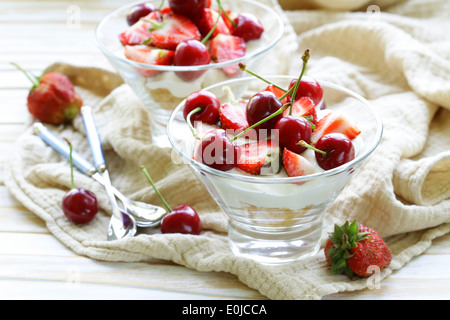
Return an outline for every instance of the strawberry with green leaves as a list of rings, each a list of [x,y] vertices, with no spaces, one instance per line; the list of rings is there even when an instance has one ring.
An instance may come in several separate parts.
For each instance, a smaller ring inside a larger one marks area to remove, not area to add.
[[[334,274],[344,273],[350,277],[354,275],[362,277],[368,277],[373,274],[374,269],[382,270],[389,266],[392,258],[390,250],[382,238],[375,230],[353,221],[350,225],[348,221],[342,226],[335,225],[334,232],[330,234],[329,238],[326,243],[324,250],[327,261],[330,265],[330,271]]]
[[[12,64],[22,71],[33,84],[27,98],[27,106],[29,111],[34,117],[43,122],[56,125],[68,122],[75,118],[79,114],[82,104],[82,99],[75,91],[73,84],[67,76],[57,72],[50,72],[45,74],[40,77],[36,77],[31,74],[16,64]]]

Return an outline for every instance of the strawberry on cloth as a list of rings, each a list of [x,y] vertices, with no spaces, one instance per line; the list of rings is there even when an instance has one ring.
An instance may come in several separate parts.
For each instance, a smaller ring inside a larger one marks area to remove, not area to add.
[[[350,225],[348,221],[342,226],[335,225],[334,232],[330,234],[325,246],[324,251],[327,261],[331,266],[330,270],[334,274],[344,273],[350,277],[354,274],[361,277],[367,277],[371,275],[376,271],[380,271],[389,266],[392,258],[390,250],[384,241],[376,231],[354,221]]]
[[[27,106],[29,111],[34,117],[43,122],[56,125],[68,122],[75,118],[79,113],[83,102],[81,97],[75,90],[73,84],[67,76],[58,72],[49,72],[38,78],[34,76],[14,63],[14,65],[20,70],[32,81],[33,85],[27,97]]]

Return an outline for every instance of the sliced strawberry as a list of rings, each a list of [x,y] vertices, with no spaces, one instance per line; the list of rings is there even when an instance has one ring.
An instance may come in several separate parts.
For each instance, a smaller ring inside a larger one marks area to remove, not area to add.
[[[154,11],[142,18],[128,28],[126,30],[119,34],[119,38],[120,42],[124,45],[138,45],[142,44],[147,40],[148,40],[151,34],[150,30],[153,26],[153,23],[149,20],[160,21],[162,16],[156,11]]]
[[[296,100],[293,105],[292,108],[292,115],[298,117],[308,117],[308,120],[315,125],[317,124],[317,114],[314,102],[308,97],[303,97],[301,98]],[[287,108],[283,113],[284,117],[285,116],[289,115],[290,109],[291,108]]]
[[[226,11],[221,11],[221,15],[223,20],[227,26],[229,30],[232,30],[234,27],[233,23],[229,20],[231,19],[233,22],[234,20],[237,16],[237,14],[236,14],[230,10],[224,10]],[[228,17],[226,16],[227,14],[228,16]],[[229,17],[230,19],[227,18]]]
[[[170,6],[166,6],[168,7],[165,7],[159,10],[161,14],[166,15],[173,13],[172,8],[171,10]]]
[[[212,59],[218,63],[232,60],[240,58],[245,56],[246,50],[246,44],[242,38],[230,35],[222,34],[218,34],[211,42],[209,51]],[[237,64],[233,64],[223,68],[223,71],[229,76],[233,76],[237,74],[240,70],[239,65]]]
[[[221,105],[219,112],[220,116],[220,120],[222,127],[227,130],[243,131],[249,127],[249,124],[247,120],[246,113],[246,109],[247,102],[241,101],[238,103],[228,104],[228,103]]]
[[[196,19],[195,23],[201,34],[204,38],[211,30],[214,26],[219,16],[218,10],[207,8],[203,9],[203,13],[199,19]],[[221,16],[218,23],[216,27],[213,32],[211,38],[215,37],[217,34],[221,33],[226,34],[230,34],[230,30],[225,22]]]
[[[142,63],[146,64],[155,65],[171,65],[173,60],[174,52],[169,50],[147,47],[149,46],[143,45],[132,46],[126,45],[124,53],[125,57],[131,60]],[[139,73],[145,77],[151,77],[161,73],[163,71],[155,70],[151,70],[140,68]]]
[[[314,173],[314,167],[312,163],[304,157],[287,149],[284,149],[282,157],[282,161],[286,171],[289,177],[301,176],[310,174]]]
[[[316,125],[316,129],[313,131],[311,141],[314,143],[318,141],[322,136],[333,132],[345,134],[349,139],[353,139],[357,137],[361,132],[356,125],[353,124],[348,117],[341,113],[337,111],[328,111],[330,112],[320,119],[318,121]]]
[[[163,20],[158,26],[154,25],[149,38],[149,44],[161,49],[175,50],[179,43],[189,40],[200,40],[201,36],[199,30],[191,20],[184,16],[173,13],[171,13],[164,16]]]
[[[237,166],[240,169],[248,173],[255,175],[265,175],[278,173],[279,167],[279,147],[270,140],[261,140],[257,141],[249,142],[239,146],[240,156]]]
[[[263,91],[268,91],[274,93],[277,98],[281,98],[286,92],[276,87],[275,85],[271,84],[267,86]],[[287,102],[287,97],[281,101],[283,105]]]

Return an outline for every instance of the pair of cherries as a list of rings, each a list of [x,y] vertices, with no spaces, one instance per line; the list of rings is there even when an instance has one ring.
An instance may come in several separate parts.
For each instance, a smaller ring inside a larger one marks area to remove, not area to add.
[[[62,209],[66,217],[71,221],[77,224],[86,224],[93,220],[98,211],[98,201],[95,194],[89,190],[81,188],[75,188],[73,171],[72,150],[72,145],[67,141],[70,148],[71,182],[72,188],[63,198],[62,203]],[[169,214],[165,216],[161,223],[161,233],[175,233],[192,234],[197,235],[201,233],[202,229],[201,221],[195,209],[190,206],[183,204],[178,205],[172,209],[161,195],[154,184],[146,169],[143,166],[142,169],[166,207],[169,211]]]
[[[233,140],[244,134],[250,129],[255,129],[257,132],[262,129],[270,130],[275,129],[281,150],[285,148],[299,154],[307,148],[311,148],[315,150],[317,162],[323,169],[327,170],[337,167],[354,159],[354,148],[350,139],[343,134],[335,133],[325,135],[319,139],[314,148],[310,145],[312,130],[311,122],[302,117],[297,117],[290,115],[282,115],[290,103],[283,105],[281,101],[286,97],[288,102],[294,95],[296,100],[306,96],[316,103],[322,101],[323,91],[319,84],[315,81],[301,79],[305,68],[304,67],[299,79],[292,80],[290,87],[285,97],[280,98],[270,91],[262,91],[255,94],[249,101],[246,108],[247,118],[250,128],[238,134]],[[230,139],[224,129],[214,129],[205,134],[195,152],[194,157],[210,167],[223,171],[231,170],[239,159],[238,148]],[[197,91],[187,97],[183,111],[184,116],[190,126],[199,121],[210,124],[217,124],[219,117],[220,102],[215,95],[207,91]],[[303,59],[305,67],[309,57]],[[208,154],[207,158],[202,155]]]

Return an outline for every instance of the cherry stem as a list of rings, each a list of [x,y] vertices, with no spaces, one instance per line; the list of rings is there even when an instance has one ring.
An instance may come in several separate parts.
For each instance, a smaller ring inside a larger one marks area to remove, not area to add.
[[[156,193],[163,203],[166,208],[169,212],[172,212],[172,208],[170,207],[166,201],[162,196],[156,187],[146,168],[143,166],[141,166],[141,169],[148,180],[154,189]]]
[[[235,22],[231,19],[227,13],[223,8],[221,2],[221,0],[217,0],[218,5],[219,9],[219,16],[221,11],[222,12],[223,12],[225,16],[235,28],[237,26],[236,22]]]
[[[213,27],[208,33],[202,40],[201,43],[204,44],[206,43],[211,36],[215,30],[220,20],[221,16],[221,10],[222,10],[219,6],[218,18],[217,18]]]
[[[311,149],[325,156],[326,157],[328,157],[328,152],[318,149],[304,141],[305,140],[301,140],[296,144],[310,149]]]
[[[33,84],[33,89],[37,87],[38,87],[40,82],[38,78],[31,74],[27,71],[21,67],[17,64],[13,62],[10,63],[17,68],[19,70],[23,72],[26,76]]]
[[[228,100],[229,100],[231,104],[236,104],[236,102],[235,97],[233,92],[229,86],[224,86],[223,89],[223,91],[226,91],[228,95]]]
[[[158,12],[159,11],[162,9],[163,9],[165,2],[165,0],[162,0],[158,8]]]
[[[72,152],[73,154],[73,149],[72,145],[69,140],[66,139],[66,138],[62,138],[68,143],[70,152],[69,153],[69,160],[71,171],[71,186],[73,190],[75,187],[74,180],[73,159]]]
[[[292,112],[293,106],[300,83],[303,76],[306,71],[306,66],[309,60],[310,56],[309,49],[306,49],[302,57],[303,64],[301,73],[296,83],[295,83],[293,92],[291,98],[292,96],[291,101],[292,101],[289,112],[289,115],[292,115]]]
[[[243,131],[239,133],[230,140],[233,141],[234,141],[246,133],[250,130],[271,119],[281,114],[289,107],[289,103],[284,104],[282,107],[272,114],[254,124],[248,128]]]
[[[241,63],[239,63],[239,66],[241,70],[246,72],[252,75],[266,83],[267,83],[274,86],[279,89],[283,91],[283,92],[287,92],[286,90],[270,81],[260,76],[247,68],[245,64]]]
[[[191,116],[196,113],[201,111],[204,108],[200,107],[198,107],[190,111],[186,118],[186,123],[187,121],[188,126],[192,133],[195,138],[198,139],[198,135],[195,129],[192,125],[191,120]]]

